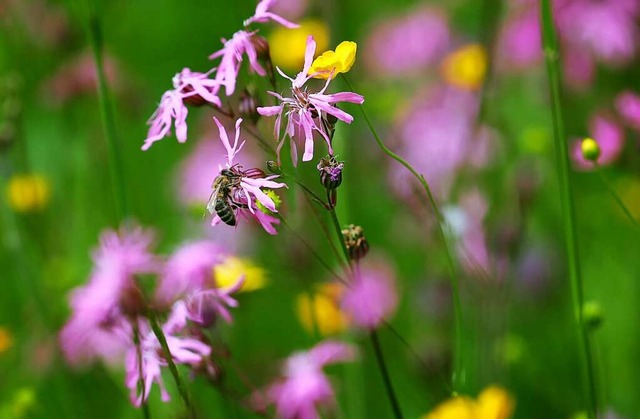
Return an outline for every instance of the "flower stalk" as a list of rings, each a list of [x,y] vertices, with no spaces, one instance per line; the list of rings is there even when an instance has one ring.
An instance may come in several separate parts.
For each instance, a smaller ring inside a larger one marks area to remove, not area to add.
[[[556,161],[558,169],[560,196],[565,237],[565,245],[567,250],[573,309],[580,347],[579,352],[583,372],[587,381],[586,396],[588,404],[587,412],[590,419],[596,419],[598,410],[597,395],[597,387],[592,349],[590,345],[582,309],[584,302],[582,277],[580,270],[572,186],[569,178],[570,172],[570,166],[568,146],[565,135],[561,102],[559,53],[556,29],[550,0],[540,0],[540,7],[542,22],[542,39],[551,100],[551,107],[554,139],[556,147]]]
[[[462,311],[459,287],[459,280],[452,252],[445,234],[444,227],[445,221],[433,194],[425,177],[417,172],[407,161],[390,150],[381,139],[366,112],[364,105],[360,104],[360,108],[364,118],[369,128],[377,143],[384,153],[404,166],[419,182],[425,191],[435,217],[439,236],[444,246],[452,287],[454,306],[455,328],[455,344],[454,367],[452,381],[453,393],[458,393],[464,384],[465,370],[463,359],[463,330]],[[348,78],[343,73],[343,78],[348,87],[352,90],[354,89]]]
[[[640,225],[636,219],[617,193],[608,181],[604,174],[602,172],[602,168],[597,163],[593,163],[595,164],[596,171],[605,187],[611,195],[616,202],[619,207],[620,207],[627,217],[635,227],[640,227]]]

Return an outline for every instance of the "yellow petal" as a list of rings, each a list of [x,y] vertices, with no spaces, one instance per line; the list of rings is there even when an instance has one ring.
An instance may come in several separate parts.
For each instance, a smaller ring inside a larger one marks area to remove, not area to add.
[[[431,412],[423,416],[422,419],[478,419],[476,408],[477,407],[475,401],[467,397],[461,396],[456,396],[440,404]]]
[[[343,41],[337,46],[335,51],[330,50],[325,52],[314,60],[308,74],[316,74],[314,78],[328,79],[330,76],[334,77],[338,74],[348,72],[354,64],[356,56],[357,44],[351,41]]]
[[[441,69],[443,77],[447,83],[466,90],[477,90],[483,83],[487,67],[487,58],[485,50],[481,45],[475,44],[471,44],[458,49],[447,56],[444,60]]]
[[[240,277],[244,275],[245,279],[240,292],[256,290],[262,288],[266,285],[266,277],[264,269],[248,260],[235,257],[228,257],[220,264],[215,266],[213,272],[217,286],[221,288],[226,288],[236,283]]]
[[[506,419],[510,418],[514,410],[515,403],[508,393],[504,389],[494,386],[489,386],[478,397],[478,419]]]
[[[350,41],[344,41],[336,47],[335,53],[341,63],[341,68],[340,72],[345,73],[349,71],[355,62],[356,55],[357,49],[357,43]]]
[[[47,206],[50,198],[50,185],[48,179],[38,174],[30,174],[26,175],[17,175],[10,178],[7,187],[7,197],[9,206],[16,212],[30,212],[42,210]]]
[[[341,292],[340,287],[335,284],[324,284],[315,294],[308,293],[299,295],[296,302],[298,318],[307,332],[312,333],[316,330],[323,336],[333,335],[344,331],[348,324],[347,319],[338,306],[337,300]]]
[[[329,45],[329,28],[325,22],[317,19],[308,19],[300,22],[300,27],[295,29],[288,29],[279,25],[268,37],[272,62],[277,66],[288,71],[297,72],[302,68],[304,61],[304,57],[306,46],[306,42],[308,35],[313,35],[317,46],[317,51],[323,51],[327,49]]]

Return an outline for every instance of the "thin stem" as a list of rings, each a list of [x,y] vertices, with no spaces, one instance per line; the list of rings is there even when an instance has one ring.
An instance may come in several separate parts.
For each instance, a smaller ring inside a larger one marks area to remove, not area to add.
[[[602,172],[601,167],[596,163],[595,165],[596,171],[606,188],[614,199],[618,205],[623,211],[627,217],[636,227],[640,227],[640,225],[629,209],[627,207],[622,200],[615,190],[608,181],[604,174]]]
[[[543,44],[546,68],[550,91],[554,138],[556,146],[556,157],[559,175],[560,196],[570,279],[573,309],[580,347],[579,352],[583,372],[587,381],[586,397],[588,401],[588,416],[592,419],[596,419],[598,410],[597,399],[597,385],[594,370],[593,355],[590,347],[583,315],[583,287],[580,269],[575,220],[575,211],[572,192],[572,188],[569,176],[570,170],[568,146],[564,132],[560,85],[560,67],[557,37],[550,0],[541,0],[540,4],[543,27]]]
[[[388,396],[391,402],[394,415],[396,419],[402,419],[403,416],[390,378],[376,330],[372,330],[370,333],[370,338],[374,349],[375,357],[382,375]]]
[[[123,163],[122,157],[120,153],[120,145],[115,126],[115,119],[104,69],[103,58],[103,36],[100,16],[96,9],[95,1],[88,0],[89,15],[88,16],[88,27],[89,39],[92,49],[96,68],[96,72],[98,84],[98,95],[101,113],[107,145],[110,173],[116,213],[116,220],[119,222],[128,215],[128,205],[125,191]]]
[[[138,369],[139,379],[137,384],[138,390],[141,394],[142,406],[142,410],[144,419],[150,419],[150,413],[148,404],[148,400],[145,396],[145,388],[143,380],[142,352],[140,342],[140,335],[137,320],[132,323],[133,329],[133,337],[134,345],[136,348],[136,353],[138,364]]]
[[[347,267],[350,268],[350,259],[342,231],[337,215],[335,208],[331,208],[330,212],[337,239],[340,243],[344,258],[345,258]]]
[[[360,105],[360,109],[367,124],[378,145],[383,151],[386,154],[404,166],[419,182],[422,186],[429,200],[430,205],[436,219],[438,233],[445,249],[447,264],[451,280],[454,306],[455,326],[455,337],[456,347],[454,359],[454,369],[452,381],[453,391],[455,393],[459,391],[464,383],[465,373],[463,359],[463,329],[462,310],[459,287],[459,280],[453,256],[447,239],[444,230],[444,218],[437,204],[434,196],[425,177],[417,172],[408,162],[393,152],[384,144],[373,125],[363,105]],[[354,89],[348,78],[343,73],[343,77],[350,90]]]
[[[193,416],[193,411],[190,399],[185,385],[180,376],[167,343],[164,333],[158,323],[154,313],[149,313],[148,318],[153,331],[161,346],[167,362],[170,371],[173,377],[181,397],[189,413]]]

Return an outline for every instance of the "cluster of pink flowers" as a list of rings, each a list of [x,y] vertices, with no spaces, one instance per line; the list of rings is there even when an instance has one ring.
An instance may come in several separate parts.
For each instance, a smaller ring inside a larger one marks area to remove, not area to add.
[[[153,332],[150,322],[150,311],[162,308],[168,315],[161,328],[169,349],[173,363],[186,365],[195,370],[212,362],[210,344],[201,333],[194,333],[194,327],[210,327],[220,318],[230,323],[232,319],[229,308],[236,307],[238,302],[230,296],[239,289],[245,279],[241,275],[230,288],[218,288],[212,270],[226,255],[217,244],[207,241],[189,243],[180,248],[165,261],[152,252],[153,235],[151,231],[137,227],[102,233],[99,247],[93,255],[94,268],[87,284],[75,290],[71,298],[72,316],[60,333],[60,343],[67,361],[73,365],[82,365],[101,359],[111,363],[124,362],[126,373],[126,383],[131,392],[133,405],[140,406],[149,396],[153,383],[159,384],[163,400],[168,401],[169,397],[162,380],[162,369],[168,365],[167,354],[163,352],[157,335]],[[155,295],[147,296],[143,291],[152,279],[158,280]],[[138,393],[138,383],[142,383],[142,392]]]

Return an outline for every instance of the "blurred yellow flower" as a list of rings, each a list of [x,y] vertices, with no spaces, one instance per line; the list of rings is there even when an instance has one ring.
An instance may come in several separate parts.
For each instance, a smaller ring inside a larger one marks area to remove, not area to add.
[[[514,401],[504,389],[494,386],[489,386],[474,400],[465,396],[456,396],[442,403],[431,412],[423,416],[422,419],[509,419],[513,413],[515,405]]]
[[[37,174],[30,174],[28,175],[16,175],[11,177],[8,183],[6,192],[9,206],[15,211],[23,213],[36,211],[44,209],[49,202],[50,198],[50,182],[44,177]]]
[[[295,29],[290,29],[280,26],[273,31],[268,37],[271,58],[273,63],[277,66],[283,69],[297,72],[301,70],[304,63],[304,55],[306,47],[306,42],[308,35],[313,35],[317,46],[315,51],[323,51],[327,49],[329,44],[329,28],[325,22],[317,19],[307,19],[300,22],[300,27]]]
[[[313,77],[326,79],[330,76],[334,77],[340,73],[345,73],[349,71],[355,62],[357,47],[357,43],[350,41],[343,41],[336,47],[335,51],[330,50],[325,52],[314,60],[308,74],[320,73]]]
[[[323,285],[312,295],[307,293],[299,295],[297,299],[297,313],[300,321],[307,332],[313,333],[315,329],[323,336],[333,335],[341,332],[345,330],[348,324],[346,317],[339,308],[338,302],[342,289],[340,285],[336,283],[328,283]]]
[[[214,266],[214,275],[217,285],[222,288],[231,286],[243,275],[245,275],[245,280],[240,292],[247,291],[253,291],[264,287],[267,281],[264,269],[255,264],[247,259],[232,257],[227,257],[222,263]]]
[[[0,354],[1,354],[11,348],[13,344],[13,339],[11,334],[8,329],[4,328],[5,327],[0,327]]]
[[[487,68],[487,56],[483,47],[478,44],[472,44],[460,48],[454,51],[447,56],[442,63],[441,72],[446,82],[449,84],[465,90],[477,90],[483,83]]]

